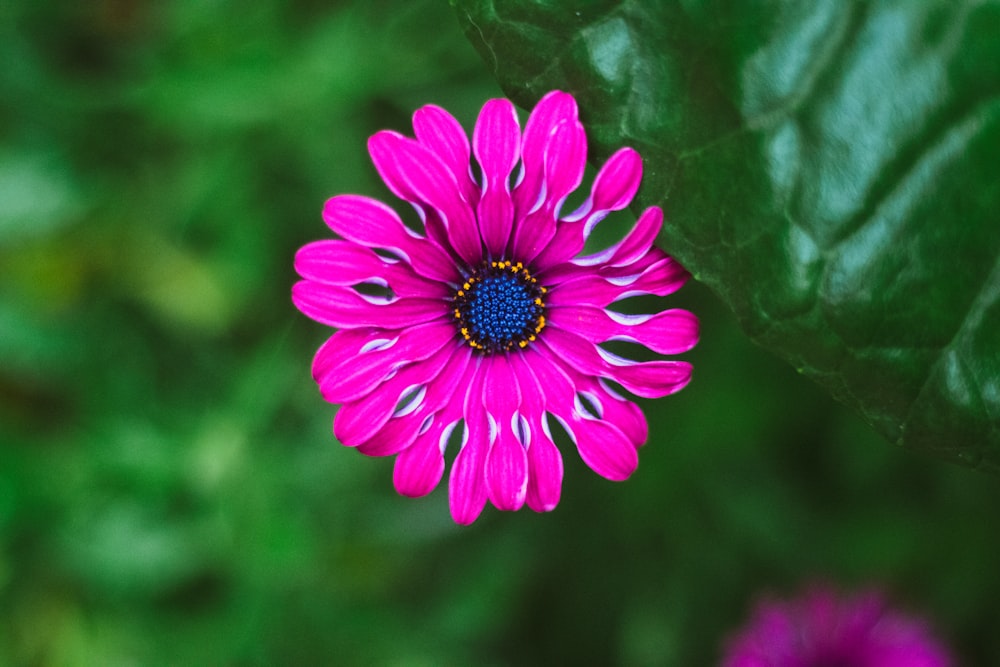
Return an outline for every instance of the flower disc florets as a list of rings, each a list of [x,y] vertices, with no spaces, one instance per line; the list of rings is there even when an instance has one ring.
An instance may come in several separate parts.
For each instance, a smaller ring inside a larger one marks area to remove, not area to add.
[[[492,353],[525,347],[535,340],[545,325],[543,296],[546,291],[521,263],[503,260],[486,262],[469,276],[456,292],[453,313],[461,334],[471,347],[485,353]]]

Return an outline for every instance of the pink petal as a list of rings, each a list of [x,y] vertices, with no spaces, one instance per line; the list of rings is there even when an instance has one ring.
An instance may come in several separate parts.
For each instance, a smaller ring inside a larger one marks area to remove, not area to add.
[[[394,485],[400,494],[415,497],[425,495],[434,489],[440,480],[444,470],[444,451],[453,430],[462,418],[462,408],[454,402],[450,402],[434,416],[425,430],[420,432],[411,445],[397,455],[394,470]]]
[[[577,105],[572,95],[559,91],[551,91],[540,100],[530,114],[523,133],[521,154],[522,166],[521,177],[513,193],[517,218],[522,218],[539,206],[543,191],[545,152],[549,136],[557,125],[566,120],[576,121],[578,117]]]
[[[546,197],[551,203],[553,211],[556,215],[566,197],[580,185],[586,165],[587,153],[587,143],[585,130],[579,121],[566,120],[556,126],[548,140],[544,155],[545,163]]]
[[[601,476],[612,481],[622,481],[628,478],[638,466],[638,454],[635,446],[619,429],[607,421],[594,419],[582,419],[572,424],[572,433],[582,460],[595,472]]]
[[[481,235],[488,251],[493,258],[501,258],[504,254],[513,223],[514,209],[509,187],[510,175],[519,158],[520,152],[520,130],[516,110],[507,99],[493,99],[485,104],[476,123],[473,138],[473,148],[476,158],[483,170],[482,196],[479,201],[477,211]]]
[[[539,339],[548,349],[555,359],[559,359],[583,374],[613,380],[632,393],[647,398],[657,398],[679,391],[690,381],[691,364],[680,361],[660,361],[638,362],[624,359],[600,349],[580,336],[553,326],[546,328],[544,337]]]
[[[546,411],[555,415],[567,417],[571,420],[577,418],[571,414],[574,409],[576,390],[569,375],[563,369],[562,364],[555,362],[547,351],[537,343],[528,347],[516,360],[519,372],[528,371],[535,379],[539,397]],[[537,400],[529,400],[527,407],[533,411],[537,410]]]
[[[449,503],[452,516],[455,522],[464,525],[471,524],[480,515],[487,501],[487,492],[485,480],[485,463],[489,448],[490,428],[488,417],[482,401],[483,391],[483,367],[482,358],[477,358],[474,366],[470,367],[471,380],[464,401],[465,438],[452,466],[449,484]]]
[[[427,422],[455,400],[464,401],[465,389],[459,389],[467,384],[466,369],[472,356],[470,347],[460,345],[454,349],[452,356],[434,381],[429,383],[423,400],[418,409],[394,416],[382,427],[369,434],[368,439],[358,445],[358,450],[369,456],[383,456],[396,453],[407,446],[413,441]]]
[[[579,265],[590,266],[601,264],[609,266],[622,266],[630,264],[638,259],[649,250],[662,228],[663,214],[660,208],[655,206],[646,209],[640,216],[631,230],[621,241],[601,252],[578,258],[573,262]]]
[[[593,228],[611,212],[623,209],[629,204],[637,191],[642,177],[642,160],[637,152],[629,148],[623,148],[616,152],[603,166],[595,178],[589,199],[577,210],[559,221],[556,235],[534,263],[541,269],[567,261],[582,251]]]
[[[450,402],[434,415],[425,430],[421,431],[411,445],[398,454],[393,476],[397,491],[406,496],[421,496],[431,492],[441,479],[444,469],[444,452],[453,431],[462,418],[462,407],[454,402]]]
[[[426,360],[406,365],[359,400],[346,403],[339,408],[334,418],[334,433],[344,445],[357,445],[364,442],[390,420],[402,399],[409,397],[419,402],[406,406],[410,412],[416,412],[426,396],[427,385],[435,380],[450,357],[454,348],[450,345],[441,348]]]
[[[646,398],[658,398],[678,392],[690,382],[692,369],[691,363],[684,361],[665,360],[642,362],[636,362],[619,358],[602,351],[602,355],[613,361],[605,377],[616,382],[633,394]]]
[[[489,416],[494,434],[486,459],[485,478],[488,497],[499,510],[515,511],[523,505],[527,489],[528,475],[528,463],[525,448],[514,432],[514,423],[520,403],[519,386],[507,358],[500,355],[495,355],[487,359],[482,400]]]
[[[443,451],[454,424],[445,424],[441,422],[435,422],[428,431],[420,435],[412,444],[397,455],[395,462],[393,476],[394,486],[399,494],[410,497],[420,497],[428,494],[437,486],[443,474],[445,466]]]
[[[618,481],[625,479],[633,472],[639,463],[635,445],[619,428],[607,421],[589,416],[580,410],[575,388],[570,378],[562,368],[562,361],[555,361],[548,350],[540,349],[528,364],[540,385],[546,389],[546,408],[561,421],[573,439],[584,462],[596,472],[607,479]]]
[[[443,283],[425,279],[416,274],[409,265],[400,261],[391,262],[381,257],[369,248],[349,241],[337,240],[326,240],[307,244],[295,254],[295,270],[304,278],[317,282],[335,285],[387,284],[396,295],[447,298],[450,291]]]
[[[433,413],[429,416],[421,411],[408,413],[405,415],[391,418],[388,422],[377,431],[370,433],[368,438],[364,441],[356,444],[344,442],[342,444],[353,446],[364,455],[375,457],[382,457],[396,454],[410,446],[425,427],[429,427],[429,420],[433,418]]]
[[[441,158],[445,165],[453,174],[462,198],[474,207],[479,200],[479,188],[473,179],[470,167],[471,148],[465,132],[455,118],[439,107],[428,105],[418,110],[413,117],[413,124],[418,141]],[[451,244],[444,220],[434,209],[423,207],[418,209],[422,216],[427,236],[444,249],[450,248]]]
[[[550,267],[538,272],[538,278],[544,279],[545,285],[553,285],[577,278],[596,274],[607,279],[624,279],[630,276],[638,275],[649,267],[669,257],[666,253],[654,245],[634,261],[626,265],[614,266],[607,264],[590,264],[580,263],[582,257]]]
[[[372,199],[354,195],[341,195],[329,199],[324,206],[323,218],[332,230],[342,237],[364,246],[386,249],[402,257],[421,275],[428,278],[445,282],[456,282],[459,276],[457,268],[449,255],[433,242],[409,230],[392,208]]]
[[[417,205],[429,206],[439,215],[447,231],[452,247],[470,265],[477,264],[482,258],[482,247],[478,229],[470,203],[463,198],[454,175],[445,163],[433,152],[419,142],[390,131],[381,131],[369,138],[369,151],[376,167],[386,184],[394,194]]]
[[[586,136],[581,124],[574,120],[566,120],[555,127],[547,140],[544,156],[541,206],[518,220],[514,230],[512,255],[521,261],[530,262],[545,249],[555,234],[558,211],[564,200],[580,183],[586,162]]]
[[[526,502],[531,509],[537,512],[550,512],[559,504],[563,475],[563,462],[560,452],[553,442],[544,417],[532,426],[532,442],[527,451],[529,472],[529,480],[526,498]],[[537,431],[533,430],[536,426],[541,428]]]
[[[665,257],[635,273],[608,270],[596,274],[592,267],[576,267],[572,274],[562,270],[569,265],[560,265],[561,276],[550,271],[542,278],[549,286],[546,302],[550,307],[563,306],[591,306],[603,308],[615,302],[629,297],[648,294],[662,296],[675,292],[687,281],[690,275],[682,266],[670,257]],[[615,276],[611,273],[623,274]]]
[[[408,297],[389,299],[364,295],[349,287],[325,284],[303,280],[293,284],[292,301],[301,312],[312,319],[326,325],[339,328],[377,327],[396,329],[447,317],[449,310],[449,302],[438,298]]]
[[[563,464],[560,452],[553,443],[545,415],[545,404],[544,391],[526,364],[524,354],[511,355],[510,360],[520,388],[522,398],[520,411],[526,423],[527,433],[526,441],[528,464],[528,483],[526,501],[529,507],[537,512],[550,511],[556,507],[560,498],[563,475]]]
[[[589,306],[560,306],[548,308],[547,319],[550,324],[573,332],[593,343],[602,343],[612,340],[621,340],[639,343],[659,354],[676,354],[685,352],[694,347],[698,339],[698,319],[687,310],[673,309],[649,315],[628,315]]]
[[[623,209],[629,205],[637,192],[642,178],[642,159],[638,152],[630,148],[626,147],[618,150],[605,162],[595,177],[588,200],[579,209],[564,217],[567,222],[584,221],[586,229],[585,238],[597,223],[609,212]]]
[[[489,449],[484,472],[488,498],[497,509],[504,511],[516,511],[524,505],[528,483],[528,457],[525,449],[516,438],[500,435]]]
[[[600,418],[618,427],[634,446],[638,447],[644,444],[648,438],[648,424],[644,414],[640,407],[633,402],[626,399],[608,387],[604,380],[596,380],[579,377],[577,381],[581,390],[591,402],[600,408]]]
[[[485,462],[488,451],[488,443],[484,440],[468,440],[463,446],[456,458],[452,468],[449,486],[449,506],[454,521],[461,525],[470,525],[479,517],[488,499],[484,476]]]
[[[438,155],[452,173],[465,200],[474,206],[479,196],[479,190],[470,173],[470,147],[467,135],[459,123],[450,113],[438,106],[426,105],[415,112],[413,116],[413,125],[417,139],[432,152]]]
[[[382,331],[375,329],[345,330],[338,331],[325,342],[316,353],[313,364],[313,374],[324,398],[331,403],[346,403],[359,398],[371,391],[388,376],[404,365],[425,359],[455,338],[454,327],[449,323],[432,323],[412,327],[399,331]]]

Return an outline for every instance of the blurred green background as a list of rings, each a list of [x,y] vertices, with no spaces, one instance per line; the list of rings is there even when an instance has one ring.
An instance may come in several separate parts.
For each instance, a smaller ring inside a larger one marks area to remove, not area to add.
[[[310,357],[330,332],[297,313],[289,301],[293,253],[304,242],[329,236],[319,212],[327,196],[352,191],[391,200],[367,159],[365,139],[381,127],[409,131],[409,114],[422,103],[440,103],[470,127],[483,100],[501,94],[443,0],[261,2],[106,0],[83,3],[6,0],[0,7],[0,566],[0,665],[711,665],[762,590],[787,593],[816,578],[849,587],[880,583],[902,607],[926,614],[967,665],[1000,665],[1000,579],[997,572],[999,480],[895,449],[789,368],[749,344],[711,293],[691,283],[670,304],[694,309],[704,323],[693,384],[678,396],[644,404],[652,429],[638,472],[624,485],[599,479],[567,447],[563,501],[553,514],[487,512],[470,528],[452,525],[443,486],[424,500],[403,499],[391,489],[392,459],[370,459],[336,444],[329,427],[335,409],[322,401],[310,375]]]

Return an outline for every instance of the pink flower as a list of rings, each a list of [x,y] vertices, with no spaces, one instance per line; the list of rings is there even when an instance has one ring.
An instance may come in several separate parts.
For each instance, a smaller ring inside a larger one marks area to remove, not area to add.
[[[676,360],[632,361],[607,352],[599,344],[613,340],[632,341],[664,355],[687,352],[697,341],[697,320],[690,312],[674,309],[647,315],[625,315],[608,308],[628,296],[672,294],[689,276],[677,262],[652,245],[662,225],[662,210],[648,207],[621,241],[597,253],[580,255],[593,228],[610,212],[626,208],[639,188],[643,162],[636,151],[623,147],[597,173],[588,199],[571,214],[560,211],[564,201],[582,182],[586,157],[586,139],[573,96],[554,90],[533,109],[522,133],[514,106],[505,99],[492,99],[483,106],[470,141],[456,120],[441,108],[426,105],[413,115],[416,139],[381,130],[368,141],[374,165],[391,191],[417,209],[422,229],[414,232],[389,206],[363,196],[341,195],[326,201],[323,218],[340,239],[311,242],[298,252],[294,266],[303,279],[293,287],[292,301],[309,318],[338,329],[317,351],[312,372],[326,401],[341,404],[333,423],[339,441],[371,456],[395,455],[394,484],[401,495],[422,496],[434,489],[444,473],[446,445],[456,428],[461,436],[450,474],[449,495],[453,520],[464,525],[476,520],[488,500],[499,509],[549,511],[558,504],[563,473],[562,458],[551,437],[549,416],[563,424],[588,467],[610,480],[625,480],[637,467],[637,449],[647,439],[647,424],[640,409],[613,389],[610,381],[641,397],[654,398],[680,391],[690,380],[691,364]],[[469,167],[472,157],[479,166],[479,179]]]
[[[817,587],[796,600],[766,600],[759,603],[750,622],[729,643],[723,667],[949,667],[952,663],[946,649],[935,640],[924,622],[889,609],[881,595],[871,591],[843,597],[824,587]]]

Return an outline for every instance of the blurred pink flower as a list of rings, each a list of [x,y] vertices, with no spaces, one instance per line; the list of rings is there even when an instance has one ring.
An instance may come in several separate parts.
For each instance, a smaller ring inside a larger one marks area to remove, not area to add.
[[[698,341],[697,319],[689,312],[675,309],[644,315],[624,315],[609,307],[636,294],[668,295],[682,286],[689,273],[653,244],[664,219],[659,207],[647,208],[624,238],[605,250],[580,256],[591,231],[609,212],[626,208],[640,185],[643,164],[638,152],[626,147],[613,154],[596,175],[589,197],[576,210],[564,215],[561,205],[583,180],[587,147],[575,100],[568,93],[553,91],[536,104],[522,133],[514,106],[505,99],[489,100],[482,109],[470,141],[456,120],[441,108],[426,105],[413,115],[414,139],[389,131],[377,132],[368,142],[373,163],[391,192],[416,207],[422,230],[412,231],[389,206],[364,196],[340,195],[326,201],[323,218],[340,239],[311,242],[298,252],[294,266],[303,279],[293,287],[292,302],[308,317],[338,329],[314,356],[313,374],[326,401],[340,404],[333,430],[341,442],[371,456],[397,455],[393,481],[400,494],[419,497],[434,489],[444,473],[446,447],[453,430],[461,424],[461,440],[450,472],[449,497],[453,520],[466,525],[477,518],[488,501],[501,510],[552,510],[559,501],[564,464],[550,434],[549,416],[563,424],[588,467],[610,480],[624,480],[637,468],[637,449],[648,437],[642,410],[614,390],[608,380],[639,396],[652,398],[674,393],[689,383],[691,365],[675,360],[632,361],[607,352],[599,344],[613,340],[632,341],[664,355],[686,352]],[[474,159],[480,173],[477,179],[469,165]]]
[[[950,667],[952,661],[945,647],[935,639],[926,623],[919,619],[888,608],[883,596],[873,591],[841,596],[826,587],[815,587],[801,597],[793,600],[763,600],[757,606],[749,623],[730,640],[722,667]]]

